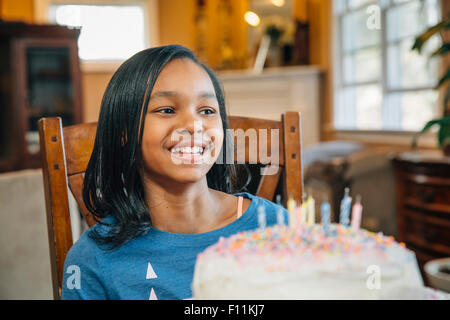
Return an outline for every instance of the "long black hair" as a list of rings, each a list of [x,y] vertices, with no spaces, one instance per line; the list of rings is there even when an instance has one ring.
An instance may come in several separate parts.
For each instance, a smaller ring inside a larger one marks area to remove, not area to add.
[[[219,107],[224,133],[224,142],[219,157],[207,174],[207,183],[210,188],[227,193],[233,193],[245,190],[251,179],[249,171],[245,165],[228,164],[226,160],[227,149],[234,150],[233,140],[230,135],[223,91],[219,82],[212,70],[198,60],[192,51],[180,45],[169,45],[147,49],[137,53],[123,63],[113,75],[103,96],[93,151],[85,173],[83,189],[83,198],[86,208],[91,212],[98,223],[103,224],[102,219],[110,215],[115,218],[113,224],[108,224],[107,232],[100,232],[99,228],[91,228],[89,235],[100,245],[106,245],[111,249],[116,247],[147,232],[151,226],[151,220],[145,196],[141,174],[143,167],[141,147],[145,116],[154,84],[162,69],[173,59],[189,59],[203,68],[208,74],[213,84]]]

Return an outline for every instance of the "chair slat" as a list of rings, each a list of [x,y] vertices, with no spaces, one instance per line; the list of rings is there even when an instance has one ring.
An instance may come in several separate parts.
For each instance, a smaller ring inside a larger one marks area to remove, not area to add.
[[[299,112],[287,112],[283,114],[284,132],[285,162],[284,183],[285,181],[284,199],[288,199],[290,195],[296,200],[298,204],[302,203],[303,187],[301,150],[301,118]]]
[[[263,172],[271,174],[263,174],[259,183],[256,193],[257,196],[262,197],[271,201],[273,200],[275,193],[282,171],[282,167],[275,165],[270,166],[272,167],[266,166]]]
[[[69,186],[72,193],[78,205],[80,210],[84,217],[88,226],[91,227],[95,225],[96,221],[90,211],[86,207],[84,203],[82,194],[84,177],[83,173],[78,173],[72,175],[68,177]]]
[[[53,288],[53,294],[55,299],[60,299],[64,263],[66,255],[73,243],[70,219],[66,165],[64,154],[64,142],[62,134],[62,122],[60,117],[40,119],[38,123],[41,151],[46,206],[50,256],[51,261]]]
[[[71,175],[85,172],[94,146],[95,139],[97,128],[97,123],[86,123],[65,127],[63,130],[65,145],[64,144],[67,167],[67,175]]]
[[[244,156],[243,160],[245,163],[262,164],[268,164],[265,160],[260,158],[261,154],[271,156],[272,140],[272,130],[278,130],[278,157],[274,159],[271,163],[274,164],[284,165],[285,157],[283,131],[283,126],[281,121],[268,120],[234,116],[229,116],[229,126],[235,137],[235,147],[236,145],[235,156],[235,160],[241,160],[240,155]],[[259,137],[260,130],[267,130],[267,143],[262,143],[262,150],[260,150]],[[249,138],[254,132],[255,140],[255,145],[250,146],[250,138],[244,139],[246,134]],[[242,138],[245,143],[237,143],[239,138]]]

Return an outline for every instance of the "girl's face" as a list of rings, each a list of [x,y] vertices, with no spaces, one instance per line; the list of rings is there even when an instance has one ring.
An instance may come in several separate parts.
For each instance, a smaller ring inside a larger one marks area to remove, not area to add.
[[[170,180],[182,183],[188,183],[197,182],[205,176],[216,160],[222,147],[223,139],[223,129],[218,102],[211,79],[204,69],[189,59],[174,59],[165,66],[158,77],[152,91],[145,120],[142,142],[142,151],[146,176],[150,179],[166,183]]]

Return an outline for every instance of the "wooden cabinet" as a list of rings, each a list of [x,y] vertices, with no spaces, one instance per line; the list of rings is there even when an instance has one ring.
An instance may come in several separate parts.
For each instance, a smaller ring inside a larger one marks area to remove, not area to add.
[[[64,126],[82,122],[80,72],[77,42],[79,34],[79,29],[70,29],[66,27],[53,25],[33,25],[22,23],[12,23],[0,22],[0,172],[40,167],[39,140],[37,122],[41,117],[61,116]]]
[[[397,192],[398,236],[400,241],[405,242],[407,247],[415,251],[422,273],[424,263],[432,259],[450,256],[450,158],[443,156],[441,152],[423,152],[421,153],[405,153],[395,156],[392,161],[395,169]]]

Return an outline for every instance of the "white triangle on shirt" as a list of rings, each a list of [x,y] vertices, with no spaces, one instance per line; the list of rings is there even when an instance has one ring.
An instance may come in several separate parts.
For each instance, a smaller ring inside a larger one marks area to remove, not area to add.
[[[150,263],[149,261],[148,266],[146,277],[146,279],[150,279],[157,278],[157,276],[153,269],[151,264]]]
[[[150,295],[149,300],[158,300],[157,296],[156,295],[153,288],[152,287]]]

